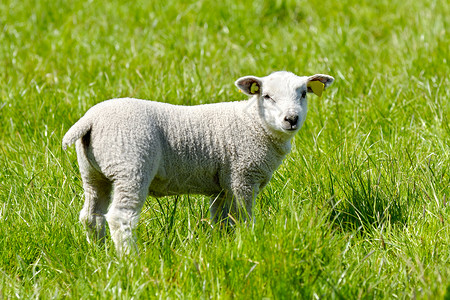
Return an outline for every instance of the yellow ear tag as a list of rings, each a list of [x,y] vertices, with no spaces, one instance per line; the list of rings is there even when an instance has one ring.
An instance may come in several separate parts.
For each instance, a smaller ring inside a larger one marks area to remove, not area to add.
[[[312,81],[307,85],[310,87],[314,94],[315,94],[319,97],[321,97],[324,89],[324,84],[322,82],[318,81]]]
[[[253,82],[250,89],[250,93],[252,94],[256,93],[259,89],[259,86],[255,83],[257,82]]]

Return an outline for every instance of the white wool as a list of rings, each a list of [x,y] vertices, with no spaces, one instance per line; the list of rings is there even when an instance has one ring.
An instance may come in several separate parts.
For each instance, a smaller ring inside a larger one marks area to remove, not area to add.
[[[78,161],[85,191],[85,204],[79,218],[88,227],[88,238],[103,239],[105,229],[105,217],[109,224],[112,237],[119,252],[128,252],[135,248],[132,232],[138,221],[139,215],[147,195],[160,196],[187,194],[200,194],[211,196],[211,217],[216,222],[227,218],[245,220],[251,218],[253,201],[258,193],[267,183],[290,149],[290,140],[302,125],[306,116],[306,106],[305,91],[311,92],[307,82],[320,81],[326,87],[334,81],[332,77],[320,74],[309,77],[299,77],[289,72],[277,72],[265,77],[246,76],[239,79],[235,84],[245,93],[252,96],[250,100],[193,106],[180,106],[157,102],[127,98],[110,100],[94,105],[63,137],[63,148],[76,142]]]

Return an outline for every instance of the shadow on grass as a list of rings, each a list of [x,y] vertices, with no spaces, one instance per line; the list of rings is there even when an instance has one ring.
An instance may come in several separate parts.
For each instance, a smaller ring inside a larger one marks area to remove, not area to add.
[[[409,200],[412,195],[408,189],[406,196],[402,196],[396,187],[390,183],[380,183],[381,173],[375,183],[370,175],[364,175],[357,169],[351,176],[339,184],[341,192],[339,196],[336,194],[333,186],[336,182],[330,172],[332,198],[329,203],[332,205],[330,219],[344,230],[355,230],[359,229],[363,234],[373,228],[380,228],[388,223],[390,225],[404,226],[407,222],[409,213]]]

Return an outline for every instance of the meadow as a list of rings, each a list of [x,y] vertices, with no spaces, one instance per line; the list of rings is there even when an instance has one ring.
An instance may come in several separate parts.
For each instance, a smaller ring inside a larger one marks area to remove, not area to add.
[[[450,17],[450,2],[441,0],[319,1],[284,0],[256,1],[123,1],[1,0],[0,5],[0,299],[155,299],[233,299],[450,299]],[[307,121],[293,140],[293,149],[256,201],[254,226],[238,224],[231,233],[210,225],[207,197],[192,195],[147,199],[137,232],[140,257],[118,258],[109,238],[104,248],[88,243],[78,217],[84,199],[74,147],[62,151],[61,137],[90,106],[110,98],[133,97],[187,105],[240,100],[244,97],[232,83],[243,75],[264,76],[276,70],[287,70],[302,76],[322,73],[334,76],[336,81],[321,97],[309,96]]]

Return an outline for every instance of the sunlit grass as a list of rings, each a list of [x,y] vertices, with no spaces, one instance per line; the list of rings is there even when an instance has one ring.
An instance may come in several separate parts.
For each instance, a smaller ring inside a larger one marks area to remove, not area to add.
[[[450,5],[444,1],[285,1],[221,2],[205,0],[125,3],[120,1],[1,1],[0,6],[0,298],[265,298],[287,299],[296,298],[442,298],[450,295],[449,120],[450,111],[449,52]],[[63,152],[60,145],[63,134],[91,106],[106,99],[127,96],[189,105],[242,99],[232,83],[239,77],[252,74],[262,76],[277,70],[288,70],[300,75],[331,74],[337,80],[321,98],[310,97],[307,121],[293,142],[293,150],[259,197],[255,209],[255,226],[240,224],[231,232],[212,227],[208,217],[208,198],[194,195],[147,200],[137,232],[140,254],[138,258],[117,259],[110,238],[104,247],[88,244],[77,216],[84,200],[74,149]]]

